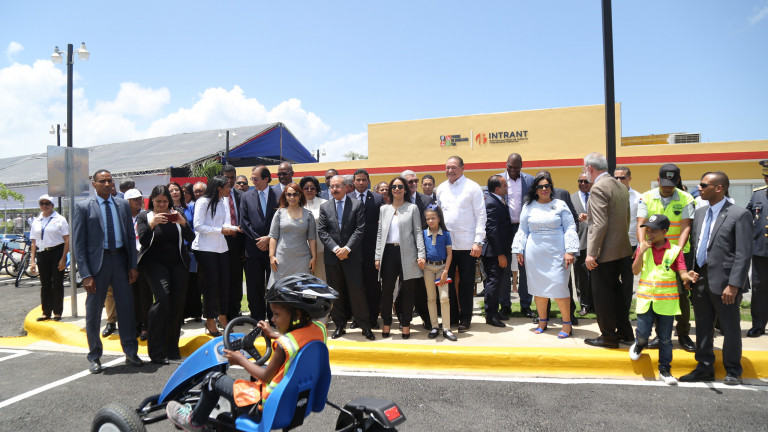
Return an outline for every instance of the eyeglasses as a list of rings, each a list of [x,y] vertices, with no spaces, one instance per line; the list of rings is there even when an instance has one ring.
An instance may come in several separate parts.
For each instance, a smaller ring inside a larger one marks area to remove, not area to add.
[[[392,190],[392,191],[400,189],[401,190],[405,188],[405,186],[401,184],[393,184],[392,186],[391,184],[390,190]]]
[[[714,184],[700,183],[699,186],[701,189],[705,189],[710,186],[716,187],[717,185]]]
[[[626,176],[615,176],[614,178],[618,180],[623,180],[627,178]]]
[[[53,206],[53,203],[51,202],[40,202],[39,205],[42,206]]]
[[[536,185],[536,188],[539,190],[543,190],[551,188],[551,184],[543,184],[541,185]]]
[[[299,193],[291,192],[287,192],[285,193],[286,197],[298,197],[300,195]]]
[[[289,173],[285,172],[278,172],[277,175],[278,177],[285,176],[289,175]]]
[[[581,184],[588,184],[591,183],[587,180],[578,180],[578,183]]]
[[[418,179],[412,179],[407,181],[408,184],[416,184],[418,183]]]
[[[245,181],[237,181],[236,184],[239,185],[246,185],[249,184]]]
[[[312,186],[308,186],[303,188],[304,191],[315,191],[318,190],[314,187]]]

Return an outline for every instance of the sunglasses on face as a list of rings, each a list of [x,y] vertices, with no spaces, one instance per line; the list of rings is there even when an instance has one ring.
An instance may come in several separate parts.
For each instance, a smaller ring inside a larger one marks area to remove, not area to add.
[[[536,189],[541,190],[549,189],[551,188],[551,184],[544,184],[542,185],[536,185]]]
[[[317,189],[314,187],[304,187],[303,190],[308,191],[314,191]]]
[[[714,184],[700,183],[699,186],[701,189],[705,189],[710,186],[716,187],[717,185]]]
[[[618,180],[623,180],[627,178],[626,176],[615,176],[614,178]]]
[[[284,194],[286,195],[286,197],[297,197],[301,194],[293,192],[288,192]]]
[[[407,180],[408,184],[416,184],[418,183],[418,179],[414,179],[410,180]]]
[[[578,183],[581,184],[588,184],[591,183],[587,180],[578,180]]]
[[[42,206],[53,206],[53,203],[49,202],[40,202],[39,205]]]
[[[239,185],[246,185],[249,184],[245,181],[237,181],[236,184]]]
[[[395,190],[401,190],[405,188],[405,186],[401,184],[394,184],[389,188],[394,191]]]

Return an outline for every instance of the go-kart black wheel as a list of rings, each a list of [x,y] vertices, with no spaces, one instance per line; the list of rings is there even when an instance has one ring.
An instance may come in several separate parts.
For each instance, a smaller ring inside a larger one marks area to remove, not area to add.
[[[266,347],[263,355],[259,352],[254,343],[258,337],[262,336],[262,330],[257,327],[259,321],[247,316],[241,316],[229,321],[224,331],[223,336],[224,347],[228,350],[232,351],[245,350],[255,360],[255,364],[262,365],[268,361],[272,354],[271,339],[263,335],[266,342]],[[229,339],[235,325],[249,324],[254,328],[250,332],[246,333],[242,338],[231,340]]]
[[[146,429],[140,417],[135,410],[118,403],[112,403],[99,410],[96,414],[92,423],[91,432],[146,432]]]

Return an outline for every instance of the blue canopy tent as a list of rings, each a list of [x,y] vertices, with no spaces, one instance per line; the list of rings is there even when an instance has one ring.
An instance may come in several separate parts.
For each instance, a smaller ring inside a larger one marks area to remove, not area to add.
[[[230,150],[228,162],[236,166],[253,166],[260,163],[271,164],[287,161],[294,163],[307,163],[318,162],[315,158],[282,123],[274,123],[266,129],[244,141]]]

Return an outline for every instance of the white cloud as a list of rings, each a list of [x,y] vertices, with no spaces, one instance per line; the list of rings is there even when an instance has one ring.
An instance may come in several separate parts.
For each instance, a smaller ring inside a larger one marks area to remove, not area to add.
[[[269,109],[252,97],[247,97],[238,85],[231,89],[211,88],[204,90],[192,106],[178,108],[172,112],[168,112],[171,96],[168,88],[152,89],[137,83],[121,83],[114,99],[88,102],[85,88],[75,87],[73,91],[75,146],[82,147],[195,131],[279,122],[283,122],[310,151],[323,146],[327,151],[324,161],[343,160],[342,154],[352,149],[360,153],[367,153],[367,132],[340,136],[315,113],[306,110],[299,99],[286,100]],[[5,157],[45,152],[46,146],[55,144],[55,140],[48,133],[51,124],[66,123],[66,71],[47,60],[38,60],[32,65],[14,64],[0,70],[0,146],[0,156]]]
[[[24,49],[23,45],[17,42],[13,41],[11,41],[6,49],[6,50],[5,54],[9,61],[13,61],[12,57],[17,53],[22,51]]]
[[[768,17],[768,2],[763,1],[761,5],[755,6],[753,9],[753,13],[748,19],[749,25],[751,26],[755,25],[762,20]]]

